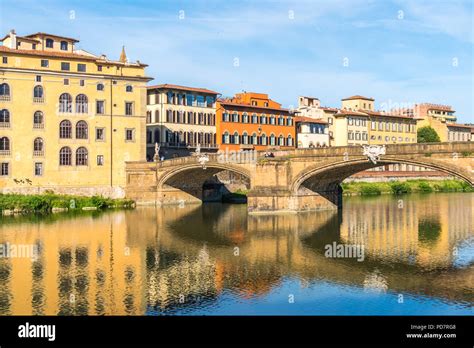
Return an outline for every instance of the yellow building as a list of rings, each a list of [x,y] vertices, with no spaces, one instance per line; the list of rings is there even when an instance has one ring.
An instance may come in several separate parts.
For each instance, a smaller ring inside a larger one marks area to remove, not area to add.
[[[13,30],[1,40],[0,55],[0,192],[37,193],[48,189],[61,193],[90,194],[101,194],[114,197],[122,197],[125,183],[125,161],[145,160],[146,114],[146,83],[152,79],[145,76],[145,64],[128,61],[123,48],[119,61],[110,60],[104,55],[98,56],[76,48],[77,39],[42,33],[18,37]]]

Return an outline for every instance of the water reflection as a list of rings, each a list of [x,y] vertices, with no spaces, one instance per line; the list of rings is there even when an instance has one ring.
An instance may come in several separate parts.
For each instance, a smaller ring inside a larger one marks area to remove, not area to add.
[[[295,215],[248,216],[244,205],[211,204],[202,206],[174,207],[160,209],[150,208],[71,217],[59,215],[43,219],[19,218],[3,219],[0,243],[39,245],[40,254],[36,260],[24,258],[0,258],[0,315],[69,315],[220,314],[389,314],[396,308],[399,314],[427,312],[432,314],[471,313],[474,300],[474,269],[473,194],[437,194],[402,197],[351,198],[346,199],[342,213],[330,211]],[[347,245],[364,245],[365,260],[361,263],[354,258],[325,258],[325,245],[335,243]],[[288,294],[297,293],[306,305],[288,307]],[[405,307],[394,307],[400,293],[411,299]],[[367,301],[364,311],[357,309],[353,299]]]

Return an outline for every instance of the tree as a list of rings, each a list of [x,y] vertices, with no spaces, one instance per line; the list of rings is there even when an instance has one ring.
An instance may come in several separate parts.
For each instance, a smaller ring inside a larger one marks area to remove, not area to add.
[[[439,136],[435,130],[431,127],[429,126],[425,126],[420,128],[417,130],[417,142],[420,143],[424,143],[439,142],[441,141]]]

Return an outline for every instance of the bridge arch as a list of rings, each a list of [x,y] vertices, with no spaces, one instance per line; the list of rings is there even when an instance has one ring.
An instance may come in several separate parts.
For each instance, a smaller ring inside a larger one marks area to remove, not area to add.
[[[433,159],[426,157],[430,160],[414,159],[407,159],[385,158],[374,164],[365,158],[354,159],[329,163],[326,165],[317,164],[304,169],[295,176],[290,187],[290,191],[297,194],[301,187],[305,186],[310,189],[324,191],[331,191],[337,187],[343,180],[352,175],[365,170],[391,164],[404,164],[424,167],[440,171],[458,178],[466,182],[474,187],[474,177],[469,173],[467,169],[463,169],[461,165],[454,165],[446,163],[440,160]]]

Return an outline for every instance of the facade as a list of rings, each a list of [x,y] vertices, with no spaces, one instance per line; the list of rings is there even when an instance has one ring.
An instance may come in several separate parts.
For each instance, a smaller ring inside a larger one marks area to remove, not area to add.
[[[457,116],[451,106],[447,105],[428,103],[415,104],[414,108],[407,108],[399,110],[393,110],[399,114],[411,116],[418,119],[418,127],[423,127],[428,126],[433,128],[439,136],[442,142],[463,141],[471,141],[471,126],[457,123]]]
[[[198,88],[166,84],[151,86],[147,87],[147,160],[153,160],[155,143],[161,144],[160,155],[166,158],[188,154],[199,144],[203,150],[216,150],[216,100],[219,93],[203,88]]]
[[[298,113],[302,116],[323,120],[327,122],[328,128],[329,142],[330,146],[345,146],[371,144],[386,144],[409,143],[416,143],[417,119],[411,116],[385,112],[375,111],[374,99],[365,97],[358,95],[342,99],[342,105],[340,109],[320,106],[320,101],[316,98],[304,97],[299,97]]]
[[[329,136],[328,125],[326,121],[315,119],[308,117],[295,117],[296,126],[296,130],[297,148],[306,148],[325,147],[329,146]]]
[[[38,193],[48,189],[61,193],[88,194],[102,194],[115,197],[123,196],[125,183],[125,161],[145,160],[146,83],[152,79],[145,76],[145,64],[128,62],[124,49],[118,61],[109,60],[105,55],[97,56],[82,50],[75,50],[76,39],[43,33],[21,36],[12,31],[1,40],[0,53],[0,192]]]
[[[248,92],[236,94],[233,98],[218,100],[216,110],[216,130],[219,149],[224,150],[252,150],[293,149],[295,146],[295,131],[294,116],[290,110],[282,108],[280,104],[270,99],[267,94]]]

